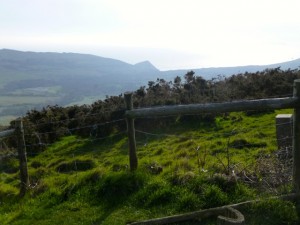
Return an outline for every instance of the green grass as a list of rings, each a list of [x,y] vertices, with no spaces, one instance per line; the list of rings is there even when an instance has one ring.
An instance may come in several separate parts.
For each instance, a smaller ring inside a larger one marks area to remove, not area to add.
[[[55,96],[55,95],[57,96],[62,89],[62,87],[60,86],[50,86],[46,87],[38,87],[30,88],[18,89],[9,93],[11,94],[9,95],[16,96],[24,95],[29,96]]]
[[[286,184],[276,189],[264,189],[262,185],[252,186],[241,181],[229,179],[233,169],[237,175],[244,171],[249,175],[259,175],[257,159],[262,155],[272,155],[276,149],[275,132],[275,117],[276,113],[247,116],[243,113],[232,113],[225,117],[218,117],[215,123],[209,124],[200,121],[186,122],[179,122],[166,128],[147,129],[148,134],[136,132],[139,165],[138,170],[133,173],[128,170],[128,142],[126,136],[120,135],[97,141],[92,141],[74,136],[69,136],[50,146],[43,152],[35,154],[28,146],[27,151],[32,155],[28,160],[31,187],[24,199],[18,199],[18,172],[7,168],[16,165],[14,159],[1,167],[0,194],[0,224],[84,224],[119,225],[126,224],[130,222],[166,216],[234,203],[288,192],[290,185]],[[272,200],[245,207],[242,211],[246,215],[247,224],[297,224],[298,220],[297,209],[294,203],[276,200]],[[204,224],[216,224],[216,218],[212,218],[202,221]],[[281,110],[280,113],[289,113],[291,110]],[[192,221],[181,224],[198,224]],[[241,148],[238,143],[247,143]]]
[[[67,104],[66,106],[78,105],[91,104],[99,100],[101,100],[105,99],[105,96],[101,95],[103,96],[98,95],[96,96],[89,96],[85,97],[82,99],[81,100],[72,102]]]
[[[15,71],[14,72],[5,70],[6,69],[1,68],[0,73],[1,73],[0,82],[0,88],[2,88],[9,83],[12,82],[20,80],[24,80],[24,76],[25,77],[28,79],[40,79],[40,75],[38,75],[30,73],[18,71],[19,72]]]
[[[20,116],[26,114],[26,111],[28,111],[34,108],[41,108],[41,106],[50,105],[60,100],[61,98],[62,97],[48,96],[36,96],[32,95],[28,96],[23,96],[20,92],[20,95],[4,95],[0,96],[0,125],[5,125],[3,126],[9,125],[10,121],[11,121]],[[51,90],[48,91],[56,91],[55,89]]]

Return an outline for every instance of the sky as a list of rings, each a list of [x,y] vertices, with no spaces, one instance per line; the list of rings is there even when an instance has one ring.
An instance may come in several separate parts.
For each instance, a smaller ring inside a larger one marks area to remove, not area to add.
[[[160,70],[249,65],[263,65],[288,61],[300,58],[300,0],[294,0],[135,0],[0,0],[0,48],[12,49],[26,51],[51,52],[69,52],[90,54],[117,59],[132,64],[148,60]]]

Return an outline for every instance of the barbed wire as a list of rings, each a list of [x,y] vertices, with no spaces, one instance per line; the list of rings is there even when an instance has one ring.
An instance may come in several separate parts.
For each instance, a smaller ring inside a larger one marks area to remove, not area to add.
[[[67,122],[71,122],[81,120],[81,121],[85,121],[87,118],[99,115],[105,115],[106,113],[110,113],[125,112],[125,109],[115,110],[106,110],[101,112],[95,113],[89,113],[94,109],[91,109],[90,112],[83,114],[85,115],[80,115],[80,117],[78,118],[72,118],[60,120],[51,121],[51,116],[50,118],[47,119],[50,120],[50,121],[37,123],[32,123],[36,126],[48,124],[57,124]],[[28,127],[32,127],[32,125],[24,125],[24,128]],[[53,118],[55,118],[54,116]]]
[[[258,164],[258,170],[262,170],[261,180],[259,181],[253,174],[257,173],[256,168],[248,167],[250,165],[239,165],[237,161],[232,161],[229,168],[238,172],[242,175],[245,182],[251,185],[258,185],[264,188],[269,192],[274,193],[279,193],[275,186],[280,182],[284,185],[288,185],[287,179],[291,176],[292,172],[290,165],[287,161],[289,152],[286,149],[284,150],[277,151],[276,155],[281,160],[285,159],[286,160],[281,162],[284,169],[278,170],[273,170],[273,167],[264,168],[264,159],[268,159],[268,154],[264,155],[257,155],[261,158]],[[101,161],[101,157],[97,157],[91,161],[83,159],[78,157],[82,156],[82,153],[87,154],[95,154],[103,152],[103,148],[97,148],[96,146],[92,149],[83,149],[77,148],[66,153],[58,153],[50,151],[36,152],[27,151],[27,156],[34,156],[42,154],[44,157],[56,155],[57,156],[63,154],[66,159],[60,163],[53,167],[58,173],[67,173],[76,175],[79,173],[86,171],[86,169],[80,169],[84,166],[90,166],[93,168],[101,167],[101,162],[99,165],[96,161]],[[91,139],[89,138],[83,139],[77,138],[67,143],[86,143],[96,141],[102,139],[112,138],[118,135],[123,135],[127,131],[123,131],[116,134],[105,137]],[[146,156],[148,159],[147,163],[151,165],[158,162],[151,160],[152,154],[151,148],[148,148]],[[224,151],[220,152],[216,155],[210,155],[213,157],[222,157],[222,154],[226,154],[226,143],[223,144]],[[243,147],[247,148],[249,144],[241,144],[239,145],[231,145],[230,148],[239,148]],[[219,167],[222,167],[221,163],[226,166],[226,160],[214,162],[214,165],[220,163]],[[6,156],[7,157],[14,158],[18,157],[18,153],[13,153]],[[191,139],[195,136],[175,135],[170,136],[174,136],[184,138],[188,137]],[[126,166],[116,169],[123,170],[129,170],[129,162]],[[68,168],[60,170],[60,165],[63,166],[64,162]],[[143,134],[159,135],[148,132],[143,132]],[[277,176],[281,176],[280,181],[276,181]],[[287,146],[287,148],[292,149],[292,146]],[[32,182],[37,182],[34,177]],[[269,138],[271,139],[276,140],[276,138]],[[169,136],[170,134],[162,134]],[[171,146],[168,150],[172,150]],[[281,139],[287,139],[286,137]],[[45,145],[51,145],[50,143]],[[176,157],[175,160],[179,160]],[[28,165],[31,166],[30,162]],[[196,170],[200,168],[195,168]],[[264,172],[268,171],[268,173]],[[1,161],[1,154],[0,159]]]
[[[161,134],[155,134],[153,133],[140,130],[136,130],[137,134],[138,133],[154,136],[176,137],[179,138],[197,139],[206,137],[211,134],[214,134],[216,131],[205,132],[204,134],[195,135],[191,136],[172,134],[165,134],[167,133]],[[246,133],[254,129],[240,127],[233,130],[220,133],[219,133],[214,136],[210,136],[210,138],[220,138],[220,136],[228,136],[239,135],[243,133]],[[71,130],[72,131],[80,129],[90,128],[94,129],[93,130],[98,128],[98,126],[102,126],[108,124],[117,123],[115,122],[125,121],[125,119],[119,119],[121,120],[117,120],[103,123],[99,124],[94,124],[89,126],[85,126],[72,129],[67,129],[67,131],[65,131],[70,133],[68,134],[72,134]],[[43,143],[40,138],[40,135],[52,133],[57,133],[60,131],[54,131],[56,132],[35,133],[25,135],[32,135],[36,136],[39,141],[39,143],[35,144],[27,145],[28,147],[31,146],[47,146],[52,144]],[[265,128],[271,126],[269,125],[264,125],[266,126],[255,127],[256,133],[251,136],[252,137],[256,137],[255,135],[259,134],[261,132],[257,130],[263,130]],[[277,126],[291,124],[291,122],[285,122],[287,123],[283,123],[277,124]],[[268,138],[264,137],[264,140],[273,140],[269,138]],[[15,135],[12,135],[8,137],[4,137],[5,139],[13,136]],[[247,134],[249,139],[249,134]],[[90,136],[92,136],[91,133]]]
[[[103,137],[91,138],[86,138],[82,139],[80,138],[76,138],[76,139],[69,142],[70,143],[87,142],[95,142],[101,140],[110,139],[117,136],[127,133],[127,131],[120,131],[120,132],[108,135]],[[42,142],[35,144],[31,144],[25,145],[27,148],[39,146],[52,146],[56,143],[49,143]],[[35,152],[28,152],[27,150],[27,154],[37,155],[41,153]]]
[[[71,133],[71,131],[79,130],[84,129],[91,128],[96,129],[101,126],[105,126],[106,125],[115,123],[123,121],[125,121],[125,119],[117,119],[119,120],[114,120],[106,122],[96,124],[92,124],[84,126],[74,128],[70,128],[62,127],[67,130],[67,132]],[[47,134],[58,133],[62,131],[48,131],[50,132],[36,133],[38,132],[27,134],[29,133],[25,134],[27,133],[23,134],[26,136],[34,134],[35,135],[40,135]]]
[[[232,130],[219,133],[215,136],[212,136],[218,138],[221,136],[230,136],[235,135],[238,133],[246,133],[251,131],[255,129],[259,134],[259,131],[257,130],[262,130],[271,126],[275,126],[275,124],[273,125],[266,125],[253,128],[238,127]],[[135,130],[137,133],[141,133],[148,134],[154,136],[168,136],[182,138],[182,137],[186,138],[187,137],[183,135],[171,134],[163,133],[165,134],[155,134],[137,129]],[[215,134],[217,132],[214,130],[210,131],[205,131],[205,133],[194,136],[192,137],[197,138],[206,137],[211,134]],[[282,123],[278,124],[278,126],[282,125],[293,124],[290,122],[286,122],[288,123]]]
[[[287,137],[276,139],[275,128],[273,133],[268,133],[269,136],[263,138],[262,143],[258,141],[258,143],[238,142],[233,142],[236,139],[243,139],[247,140],[257,136],[266,128],[280,126],[291,125],[293,121],[275,124],[275,121],[259,126],[252,127],[239,125],[238,119],[234,129],[228,129],[225,127],[220,127],[223,131],[216,131],[214,126],[210,131],[198,131],[197,133],[184,135],[180,134],[166,133],[153,133],[148,130],[137,129],[135,133],[139,134],[146,135],[146,142],[138,140],[138,144],[144,145],[153,140],[148,138],[148,136],[161,137],[173,137],[190,140],[204,140],[200,145],[209,145],[213,143],[213,140],[207,140],[207,135],[211,139],[226,138],[231,141],[226,143],[223,141],[219,147],[225,150],[221,154],[226,150],[226,145],[230,147],[239,149],[244,148],[267,148],[269,142],[291,139],[291,137]],[[102,126],[109,125],[120,122],[125,122],[125,118],[95,124],[91,124],[74,128],[64,128],[66,133],[72,134],[73,131],[84,129],[90,129],[90,137],[86,138],[81,138],[77,137],[68,143],[73,143],[78,142],[83,143],[94,142],[99,140],[110,139],[120,135],[124,135],[127,131],[124,130],[104,137],[97,137],[98,134],[92,132]],[[40,136],[53,133],[59,133],[62,131],[50,131],[52,132],[34,133],[26,133],[25,135],[37,136],[38,143],[34,144],[27,144],[25,148],[28,148],[27,155],[32,156],[42,154],[45,156],[59,154],[51,151],[47,151],[37,152],[30,149],[38,146],[45,147],[53,145],[42,140]],[[65,154],[70,155],[74,164],[74,168],[70,170],[76,172],[80,170],[78,165],[86,164],[90,164],[89,162],[85,162],[77,158],[81,153],[97,153],[103,151],[102,147],[98,149],[96,148],[89,150],[77,148]],[[18,153],[12,152],[6,155],[6,157],[17,157]],[[285,150],[292,149],[292,145],[286,147],[287,149],[279,151],[286,155]],[[151,147],[147,151],[148,156],[151,157]],[[189,146],[189,148],[194,148],[197,146]],[[171,116],[163,116],[167,118]],[[269,185],[268,181],[264,181]],[[235,138],[231,138],[235,135]],[[196,141],[194,145],[197,145]]]
[[[150,136],[161,137],[174,137],[186,140],[201,140],[201,138],[208,137],[204,135],[193,135],[195,136],[181,135],[172,134],[160,133],[162,134],[153,133],[137,130],[135,131],[138,133],[139,133]],[[237,145],[230,145],[230,147],[235,148],[240,148],[244,146],[248,146],[252,147],[254,146],[261,147],[265,147],[263,146],[266,141],[272,142],[277,141],[292,140],[292,137],[276,138],[277,137],[271,138],[273,137],[266,138],[266,137],[262,140],[265,142],[239,144]],[[210,140],[202,140],[202,145],[208,142],[213,142]],[[248,133],[246,139],[249,139],[257,136],[254,135],[249,136],[249,134]],[[216,139],[221,138],[219,135],[215,135],[217,136],[209,137]],[[236,139],[238,140],[242,138],[240,137]],[[140,141],[138,142],[144,144],[144,142],[140,142]],[[233,135],[237,135],[235,134],[230,134]],[[225,138],[229,138],[229,135],[228,137]],[[231,140],[234,141],[234,139]]]

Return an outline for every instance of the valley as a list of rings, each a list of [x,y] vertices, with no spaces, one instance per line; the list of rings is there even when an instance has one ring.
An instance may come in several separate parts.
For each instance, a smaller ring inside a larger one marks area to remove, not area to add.
[[[167,81],[173,81],[176,76],[182,77],[188,72],[192,70],[198,75],[208,80],[219,77],[227,77],[231,75],[240,73],[261,71],[267,68],[295,69],[299,67],[300,59],[288,62],[262,66],[249,66],[209,68],[161,71],[153,66],[150,62],[146,61],[132,65],[119,60],[84,54],[69,53],[35,52],[25,52],[6,49],[0,51],[0,120],[2,125],[9,125],[10,119],[25,115],[28,110],[35,109],[41,109],[49,105],[69,106],[75,104],[90,104],[98,100],[103,100],[108,96],[117,96],[127,91],[133,91],[143,86],[147,86],[149,81],[156,81],[158,78]]]

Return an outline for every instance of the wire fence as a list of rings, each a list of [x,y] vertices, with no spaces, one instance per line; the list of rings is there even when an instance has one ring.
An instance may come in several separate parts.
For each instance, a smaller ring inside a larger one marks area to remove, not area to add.
[[[256,188],[274,194],[278,194],[290,190],[292,183],[293,160],[292,147],[292,136],[276,138],[276,128],[285,125],[293,126],[292,122],[275,124],[275,117],[265,125],[256,126],[251,128],[237,125],[233,129],[229,131],[225,129],[206,131],[199,131],[179,133],[152,132],[148,130],[135,130],[136,134],[136,140],[139,159],[145,164],[152,168],[154,173],[156,173],[156,168],[173,167],[173,174],[179,174],[183,175],[190,172],[197,174],[209,173],[213,176],[219,174],[230,179],[232,178],[240,180]],[[286,145],[282,148],[278,148],[277,142],[285,141]],[[270,130],[265,134],[263,130]]]
[[[185,131],[175,132],[168,129],[163,129],[159,132],[154,131],[158,129],[144,128],[142,123],[135,131],[139,157],[146,167],[150,168],[150,172],[159,173],[165,168],[169,167],[173,174],[190,172],[197,173],[209,173],[208,165],[213,168],[213,173],[223,174],[229,178],[233,176],[252,186],[258,186],[266,191],[274,193],[283,192],[277,188],[290,188],[292,181],[292,170],[293,166],[292,147],[291,143],[283,148],[277,149],[277,141],[291,139],[291,137],[276,138],[276,127],[287,125],[292,125],[292,122],[287,122],[275,124],[274,120],[262,125],[243,124],[238,120],[241,118],[231,118],[234,126],[229,129],[223,129],[216,127],[205,129],[200,128],[198,132]],[[34,158],[42,153],[44,157],[56,155],[57,153],[43,149],[56,145],[42,138],[46,135],[64,133],[65,137],[74,136],[69,145],[76,143],[84,144],[101,142],[107,148],[111,148],[116,137],[125,138],[127,133],[125,122],[127,120],[123,118],[100,123],[92,123],[70,128],[66,127],[62,130],[39,132],[30,132],[31,125],[24,125],[24,137],[35,139],[29,143],[24,143],[29,157],[29,167],[36,169]],[[86,153],[97,155],[101,153],[104,149],[93,146],[90,150],[76,148],[63,154],[69,158],[69,162],[64,162],[57,166],[57,172],[79,173],[87,168],[91,169],[97,166],[105,164],[105,160],[97,157],[93,161],[80,159]],[[15,133],[0,139],[0,168],[6,173],[17,172],[16,165],[12,168],[7,168],[11,161],[17,160],[18,154],[17,150],[9,148],[7,140],[18,137]],[[103,113],[89,113],[82,118],[52,121],[50,117],[48,122],[35,123],[34,126],[60,124],[77,120],[88,120],[98,116]],[[98,135],[98,131],[107,126],[112,126],[122,122],[124,129],[119,129],[106,136]],[[176,116],[150,116],[142,119],[164,120],[172,118],[172,122],[176,120]],[[253,150],[255,153],[255,164],[248,162],[240,162],[236,155],[243,155],[242,160],[253,157]],[[112,170],[116,171],[123,170],[129,170],[129,164],[119,165],[112,165]],[[78,136],[75,132],[85,130],[89,134],[86,138]],[[169,158],[166,162],[164,151],[168,152]],[[170,143],[160,147],[160,141]],[[273,130],[265,135],[264,130]],[[41,151],[36,150],[41,146]]]

